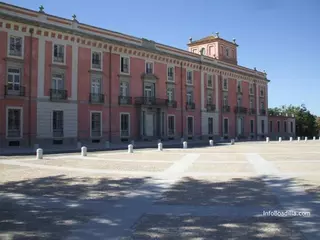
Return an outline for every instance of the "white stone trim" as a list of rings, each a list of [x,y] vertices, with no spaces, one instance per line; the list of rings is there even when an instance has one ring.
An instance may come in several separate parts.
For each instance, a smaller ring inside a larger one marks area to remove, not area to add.
[[[90,138],[93,138],[92,133],[92,114],[95,113],[100,113],[100,126],[101,124],[100,131],[100,137],[102,137],[103,124],[102,119],[103,119],[102,115],[103,117],[103,112],[101,111],[90,111],[90,122],[89,120],[90,126]]]
[[[147,70],[146,66],[147,68],[147,63],[151,63],[152,65],[152,74],[156,73],[155,72],[155,62],[154,61],[147,58],[146,59],[144,65],[144,71],[146,74],[146,68]]]
[[[37,96],[42,98],[43,96],[44,98],[44,91],[45,73],[45,40],[43,37],[39,37],[38,40],[38,74],[37,87],[38,85],[37,92]]]
[[[167,74],[166,72],[167,77],[167,81],[170,82],[175,82],[175,65],[169,64],[167,66]],[[168,74],[168,70],[169,68],[173,68],[173,79],[171,80],[169,80]]]
[[[119,136],[122,137],[130,137],[131,135],[131,116],[129,112],[120,112],[119,117],[120,115],[119,122],[119,129],[120,131]],[[128,115],[128,136],[122,136],[121,131],[121,116],[123,115]]]
[[[16,31],[10,30],[12,31],[8,31],[7,38],[7,56],[11,58],[20,59],[24,59],[25,40],[25,36],[29,36],[27,34],[25,35],[21,33],[23,32]],[[21,56],[15,56],[9,55],[10,49],[10,39],[11,35],[13,37],[21,37],[22,39],[22,44],[21,49],[22,53]],[[30,34],[29,35],[30,37]]]
[[[6,138],[9,139],[19,139],[23,138],[23,119],[24,121],[23,115],[24,117],[23,112],[23,107],[11,106],[6,106]],[[8,134],[8,123],[9,125],[8,120],[8,115],[9,109],[13,109],[20,110],[20,137],[9,137]]]
[[[89,48],[91,49],[91,53],[90,64],[90,69],[95,71],[99,71],[103,72],[103,57],[104,55],[102,50],[99,50],[93,47]],[[99,68],[94,68],[92,64],[92,56],[94,52],[97,53],[99,53],[101,57],[101,66],[100,70]]]
[[[119,73],[125,75],[130,75],[130,70],[131,62],[130,55],[126,54],[120,54],[119,63]],[[128,73],[124,72],[121,71],[121,58],[128,58]]]
[[[51,39],[52,45],[52,64],[61,65],[65,66],[66,64],[67,48],[67,46],[66,41],[61,41],[58,39]],[[54,61],[54,46],[56,45],[62,45],[64,48],[64,59],[63,63],[57,62]]]
[[[187,86],[193,86],[194,84],[194,73],[193,69],[190,68],[186,68],[186,76],[185,81],[187,82],[185,82]],[[192,84],[188,83],[188,72],[191,72],[192,74],[192,83],[190,83]]]

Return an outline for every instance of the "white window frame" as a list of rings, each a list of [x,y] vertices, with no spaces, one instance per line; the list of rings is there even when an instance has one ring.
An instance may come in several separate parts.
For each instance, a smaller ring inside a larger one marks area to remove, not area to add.
[[[240,85],[240,92],[242,92],[242,83],[241,85],[242,81],[241,80],[237,80],[237,91],[238,93],[238,88]]]
[[[95,50],[91,50],[91,69],[94,70],[102,71],[103,69],[103,52],[101,51]],[[92,62],[93,58],[93,54],[96,53],[100,54],[100,68],[96,68],[94,67]]]
[[[254,100],[253,99],[249,99],[249,108],[252,109],[254,108]]]
[[[119,86],[119,92],[120,90],[119,96],[122,97],[129,97],[130,93],[129,95],[129,82],[125,81],[120,81]],[[126,87],[121,87],[124,86],[125,86],[126,84]],[[122,93],[125,92],[125,94]],[[126,91],[123,90],[125,89]]]
[[[173,66],[168,66],[167,69],[167,81],[170,82],[175,82],[175,67]],[[173,73],[172,79],[169,78],[169,73],[168,75],[169,71],[170,67],[171,68],[173,69],[172,73]]]
[[[62,42],[56,41],[58,42],[52,42],[52,63],[55,64],[62,65],[66,65],[66,54],[67,56],[66,49],[66,44]],[[64,51],[63,62],[56,62],[54,59],[54,47],[55,45],[59,45],[63,46]]]
[[[254,95],[254,88],[253,83],[249,83],[249,95]],[[251,91],[252,88],[252,93]]]
[[[211,74],[207,74],[207,88],[213,89],[214,87],[213,75]],[[211,77],[211,87],[209,84],[209,77]]]
[[[194,75],[193,70],[187,69],[186,74],[186,85],[193,86],[194,80]],[[188,73],[191,72],[191,83],[188,82]]]
[[[167,98],[169,101],[174,101],[175,99],[174,92],[174,88],[172,87],[167,87],[167,92],[166,90]],[[167,93],[171,92],[171,93],[172,98],[170,100],[169,95],[169,94]]]
[[[12,66],[9,65],[7,68],[6,78],[7,78],[6,82],[8,93],[9,91],[12,92],[19,92],[22,86],[22,68],[18,67]],[[15,73],[10,74],[13,76],[13,81],[12,83],[13,89],[9,89],[8,87],[9,83],[9,69],[17,69],[19,70],[19,74]],[[19,84],[15,84],[14,80],[14,76],[19,76]],[[14,87],[15,85],[19,85],[19,89],[17,90],[14,89]]]
[[[154,74],[155,70],[154,67],[155,69],[155,65],[153,61],[145,61],[145,73],[147,73],[147,65],[150,64],[151,64],[152,68],[152,72],[147,74]]]
[[[102,137],[103,128],[102,121],[103,117],[102,116],[102,111],[90,111],[90,122],[89,120],[90,124],[90,138],[98,138]],[[95,113],[100,113],[100,136],[96,137],[98,136],[92,136],[92,114]]]
[[[228,79],[227,78],[223,79],[223,83],[222,81],[223,87],[222,85],[223,90],[228,90]],[[226,88],[225,86],[224,82],[225,83],[226,80]]]
[[[207,92],[207,104],[213,104],[213,95],[210,93],[209,95]],[[209,102],[209,96],[211,100]]]
[[[193,91],[191,92],[192,91],[187,91],[186,96],[186,101],[189,105],[190,104],[194,102],[194,92]],[[192,101],[189,101],[188,97],[190,94],[191,98],[190,100]]]
[[[198,51],[198,49],[194,48],[196,49],[192,49],[192,53],[197,53]]]
[[[120,55],[120,60],[119,58],[120,64],[119,69],[120,73],[126,75],[130,75],[130,56],[126,55]],[[127,58],[128,60],[128,72],[122,72],[121,67],[121,59],[123,58]]]
[[[19,139],[23,138],[23,115],[24,117],[23,112],[23,107],[7,106],[6,109],[6,138],[9,139]],[[8,118],[9,114],[8,114],[10,109],[16,110],[20,110],[20,136],[18,137],[11,137],[8,135],[9,131],[8,126],[9,128],[9,123]]]
[[[64,122],[65,117],[65,111],[62,109],[52,109],[51,114],[52,114],[51,117],[51,133],[53,138],[55,138],[53,134],[54,134],[53,123],[54,123],[53,118],[53,112],[58,111],[59,111],[63,112],[63,116],[62,121],[63,128],[62,129],[64,133],[65,121]]]
[[[24,35],[22,35],[17,32],[18,33],[8,33],[8,37],[7,50],[7,56],[11,58],[23,59],[24,57],[24,45],[25,41],[23,40],[25,40]],[[12,37],[17,38],[21,38],[22,40],[21,52],[21,56],[10,55],[10,38]]]
[[[90,89],[90,93],[95,94],[101,94],[103,93],[102,82],[102,77],[95,75],[96,76],[91,76]],[[93,90],[93,86],[97,86],[95,87],[99,86],[99,90],[98,92],[94,92]]]
[[[168,114],[167,117],[167,136],[174,136],[176,133],[176,119],[174,114]],[[174,126],[174,133],[173,135],[168,132],[170,132],[169,129],[169,117],[173,117],[173,120],[174,124],[173,122]]]
[[[223,106],[229,106],[229,101],[228,96],[224,95],[223,98]],[[225,104],[226,103],[228,104]]]
[[[264,97],[265,95],[265,87],[264,86],[260,86],[260,90],[259,93],[260,97]],[[262,95],[261,93],[261,89],[263,93]]]
[[[195,124],[194,120],[194,116],[190,115],[187,115],[186,118],[186,125],[187,127],[186,128],[187,132],[187,136],[194,136],[195,132],[194,131]],[[193,123],[192,126],[193,124],[192,129],[192,135],[189,134],[188,129],[189,131],[188,126],[189,128],[188,123],[188,118],[192,118],[193,119],[192,122]]]
[[[129,112],[120,112],[119,124],[120,136],[121,137],[130,137],[131,135],[131,125],[130,127],[131,123],[131,117]],[[128,136],[122,135],[121,122],[121,116],[123,115],[127,115],[128,117]]]
[[[225,55],[228,59],[230,56],[229,47],[228,49],[226,46],[225,51]]]

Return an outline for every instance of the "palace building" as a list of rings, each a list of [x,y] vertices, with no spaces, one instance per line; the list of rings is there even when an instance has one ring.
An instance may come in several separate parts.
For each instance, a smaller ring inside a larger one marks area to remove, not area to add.
[[[230,41],[220,38],[219,33],[197,40],[190,39],[186,51],[149,40],[90,26],[77,21],[76,16],[66,19],[47,14],[42,6],[37,12],[0,2],[0,133],[1,146],[24,146],[36,144],[73,144],[79,141],[84,143],[115,142],[138,140],[167,139],[187,139],[210,138],[217,140],[235,138],[255,139],[268,136],[272,120],[268,113],[268,81],[266,73],[238,65],[236,40]],[[271,128],[275,136],[295,136],[295,118],[288,116],[279,117],[282,127],[277,129],[275,121]]]

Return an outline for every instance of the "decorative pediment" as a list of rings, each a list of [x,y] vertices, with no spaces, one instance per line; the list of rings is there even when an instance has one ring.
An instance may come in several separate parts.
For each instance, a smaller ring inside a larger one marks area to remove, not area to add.
[[[156,74],[150,73],[142,73],[141,75],[141,79],[144,80],[148,80],[155,81],[159,79],[158,76],[154,75]]]

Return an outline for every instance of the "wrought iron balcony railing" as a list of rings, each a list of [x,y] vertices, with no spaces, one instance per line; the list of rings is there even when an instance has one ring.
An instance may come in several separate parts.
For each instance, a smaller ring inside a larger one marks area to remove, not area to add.
[[[247,108],[239,106],[236,106],[234,109],[235,113],[242,114],[246,114],[247,112]]]
[[[50,89],[50,99],[51,101],[58,100],[66,100],[68,96],[68,94],[67,90],[59,89]]]
[[[118,100],[119,105],[131,105],[132,103],[132,97],[126,96],[120,96],[119,95]]]
[[[260,109],[260,115],[265,116],[266,114],[266,110],[264,109]]]
[[[166,104],[168,107],[177,108],[177,101],[173,100],[168,100],[167,98],[166,103]]]
[[[4,85],[4,95],[7,96],[25,96],[25,87],[20,85],[15,85],[7,84],[9,85]]]
[[[97,104],[101,103],[104,103],[104,94],[94,93],[90,93],[89,95],[89,99],[90,103],[99,103]]]
[[[222,108],[222,112],[230,112],[230,106],[228,105],[223,105]]]
[[[147,105],[151,106],[155,105],[159,105],[163,106],[166,105],[166,99],[162,99],[153,97],[136,97],[135,100],[135,104],[138,105]]]
[[[214,104],[207,104],[206,107],[208,112],[214,112],[216,109],[216,105]]]
[[[194,110],[195,108],[195,103],[193,102],[186,102],[186,109],[188,110],[191,109],[189,110]]]
[[[256,113],[256,109],[252,108],[249,109],[249,114],[251,115],[255,115]]]

